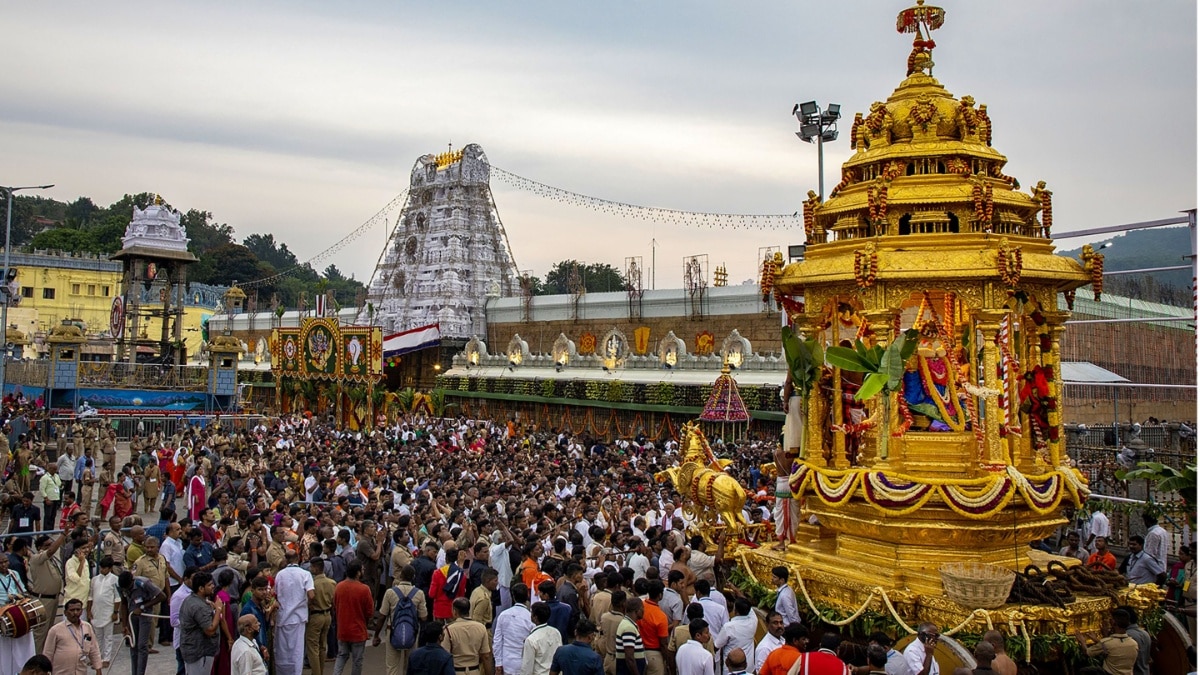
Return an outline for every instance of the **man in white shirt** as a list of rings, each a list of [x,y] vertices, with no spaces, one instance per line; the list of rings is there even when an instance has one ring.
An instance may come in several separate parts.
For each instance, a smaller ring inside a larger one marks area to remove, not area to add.
[[[510,588],[513,580],[513,572],[509,558],[510,545],[505,534],[507,528],[501,523],[501,529],[497,529],[492,535],[493,543],[489,548],[489,554],[488,561],[490,566],[497,571],[500,597],[500,611],[502,612],[515,604]],[[528,588],[525,601],[528,602]]]
[[[71,452],[70,448],[66,447],[58,458],[56,464],[63,491],[71,491],[75,473],[77,461]]]
[[[184,546],[181,541],[182,529],[178,523],[170,523],[167,528],[162,542],[160,546],[160,552],[167,561],[172,570],[181,578],[185,569],[184,556]],[[172,589],[179,587],[175,585]]]
[[[1150,513],[1143,513],[1143,522],[1147,529],[1144,538],[1144,549],[1147,554],[1154,558],[1166,569],[1170,547],[1170,536],[1162,526],[1158,524],[1157,517]]]
[[[631,551],[628,555],[626,561],[626,566],[633,570],[634,574],[634,580],[645,578],[646,572],[650,566],[650,562],[646,552],[645,544],[643,540],[635,537],[631,541]]]
[[[794,623],[799,623],[800,619],[797,598],[795,592],[788,583],[789,577],[789,569],[783,565],[772,568],[772,581],[777,589],[777,598],[775,609],[783,618],[785,626]]]
[[[173,592],[169,604],[169,622],[173,629],[172,646],[175,651],[178,664],[184,664],[180,650],[181,631],[180,626],[180,611],[183,603],[193,592],[191,586],[192,578],[195,572],[195,568],[188,568],[182,576],[182,581],[177,591]]]
[[[940,669],[937,661],[933,658],[936,645],[940,638],[938,626],[931,623],[922,623],[918,628],[917,636],[903,651],[904,659],[913,675],[939,675]]]
[[[100,650],[104,669],[111,665],[113,631],[120,601],[120,595],[117,588],[117,575],[113,573],[113,562],[111,557],[105,556],[100,561],[100,572],[91,579],[90,595],[87,607],[87,614],[91,621]]]
[[[753,672],[758,673],[771,652],[785,644],[782,636],[785,626],[782,616],[777,611],[769,610],[766,616],[766,622],[767,632],[755,647]]]
[[[305,498],[305,502],[312,503],[319,484],[319,482],[314,472],[309,474],[304,480]]]
[[[726,655],[736,649],[740,649],[744,652],[746,662],[753,662],[755,658],[755,635],[758,625],[757,618],[752,612],[752,606],[749,600],[740,597],[735,600],[734,605],[735,616],[728,621],[721,629],[716,636],[713,644],[719,659],[723,663]]]
[[[729,619],[728,610],[723,597],[718,593],[711,591],[711,585],[707,580],[699,579],[694,584],[697,600],[703,609],[703,615],[710,631],[715,631],[718,635]]]
[[[305,641],[305,625],[308,619],[308,606],[314,595],[315,587],[311,573],[298,566],[298,552],[289,549],[286,555],[287,566],[276,575],[276,593],[279,606],[276,617],[275,641],[274,654],[277,675],[300,675],[303,665]]]
[[[255,638],[260,628],[260,623],[257,617],[252,614],[245,614],[238,619],[237,628],[239,635],[231,650],[230,675],[267,675],[267,670],[258,645]]]
[[[528,603],[529,599],[529,588],[519,582],[512,587],[511,592],[514,604],[509,608],[502,611],[496,618],[493,625],[493,643],[492,647],[497,675],[518,675],[521,671],[524,642],[534,628]]]
[[[691,638],[684,644],[680,646],[676,653],[676,671],[678,675],[714,675],[714,662],[713,657],[703,645],[711,638],[710,627],[707,621],[703,619],[695,619],[689,625],[689,633]]]
[[[534,604],[531,609],[531,617],[534,627],[524,642],[520,675],[549,675],[555,651],[562,646],[562,639],[559,630],[549,624],[550,608],[548,604],[541,602]]]
[[[1105,537],[1106,539],[1111,536],[1110,524],[1108,518],[1101,510],[1097,509],[1092,514],[1087,527],[1087,535],[1085,541],[1085,547],[1094,553],[1095,552],[1094,543],[1096,537]]]

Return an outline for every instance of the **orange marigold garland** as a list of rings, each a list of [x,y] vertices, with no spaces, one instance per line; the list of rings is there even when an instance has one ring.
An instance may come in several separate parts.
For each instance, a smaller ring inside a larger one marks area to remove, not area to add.
[[[855,267],[854,272],[856,284],[863,289],[869,288],[875,284],[878,272],[878,254],[873,243],[868,243],[866,249],[855,250]]]
[[[1099,301],[1103,292],[1104,282],[1103,276],[1104,264],[1104,254],[1094,254],[1091,269],[1091,283],[1095,301]]]
[[[1089,244],[1084,246],[1081,254],[1081,258],[1085,271],[1089,272],[1095,301],[1099,301],[1103,290],[1103,269],[1104,257],[1102,254],[1096,253],[1092,246]]]
[[[1010,247],[1005,239],[997,251],[997,271],[1003,283],[1010,288],[1015,288],[1020,281],[1023,269],[1023,259],[1021,247]]]
[[[761,298],[763,303],[769,303],[774,287],[775,278],[777,270],[776,264],[772,258],[769,257],[763,261],[760,279],[760,284]]]

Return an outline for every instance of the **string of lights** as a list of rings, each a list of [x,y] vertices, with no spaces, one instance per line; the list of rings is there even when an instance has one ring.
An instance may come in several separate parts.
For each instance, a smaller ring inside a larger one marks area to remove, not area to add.
[[[265,284],[296,273],[335,254],[382,222],[386,222],[386,216],[399,206],[403,205],[408,195],[407,188],[391,200],[387,205],[357,228],[335,243],[312,257],[296,265],[269,276],[238,285],[244,289],[251,288]]]
[[[627,219],[637,219],[650,222],[709,228],[771,230],[794,229],[803,225],[800,213],[786,214],[740,214],[695,212],[643,206],[585,195],[552,186],[518,175],[491,164],[491,174],[511,186],[554,201],[581,207]]]

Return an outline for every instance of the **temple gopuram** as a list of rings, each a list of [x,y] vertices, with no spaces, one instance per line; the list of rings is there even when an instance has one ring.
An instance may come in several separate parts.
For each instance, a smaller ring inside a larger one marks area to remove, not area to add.
[[[1059,310],[1059,295],[1071,306],[1077,291],[1100,298],[1103,258],[1086,248],[1082,261],[1054,255],[1051,193],[1043,181],[1025,189],[1004,171],[1007,160],[992,144],[1002,133],[972,96],[955,97],[933,75],[933,31],[943,24],[945,12],[920,1],[897,17],[897,31],[915,36],[903,80],[890,96],[855,116],[849,140],[854,150],[828,200],[810,192],[804,206],[807,258],[781,267],[773,283],[811,368],[790,366],[790,400],[781,458],[763,472],[789,467],[776,489],[777,498],[793,497],[799,518],[776,545],[743,545],[725,554],[739,561],[742,572],[766,587],[776,566],[787,566],[801,608],[838,627],[869,613],[903,636],[925,620],[940,625],[943,635],[978,634],[995,626],[1020,642],[1026,657],[1035,638],[1101,630],[1109,611],[1119,603],[1149,610],[1162,594],[1153,585],[1132,587],[1115,578],[1095,579],[1073,561],[1032,550],[1030,544],[1054,533],[1066,521],[1062,512],[1087,500],[1089,485],[1067,456],[1060,410],[1061,342],[1069,312]],[[675,481],[712,533],[731,526],[718,507],[727,496],[720,490],[699,491]],[[705,463],[704,440],[694,433],[680,453]],[[1040,586],[1071,591],[1050,593],[1032,587],[1039,572],[1049,581]],[[964,662],[947,650],[941,672]]]

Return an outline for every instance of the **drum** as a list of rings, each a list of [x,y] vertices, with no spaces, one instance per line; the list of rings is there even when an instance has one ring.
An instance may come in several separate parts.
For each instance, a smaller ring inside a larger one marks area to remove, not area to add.
[[[0,608],[0,635],[10,638],[17,638],[22,637],[48,621],[47,613],[41,601],[34,598],[24,598]]]

